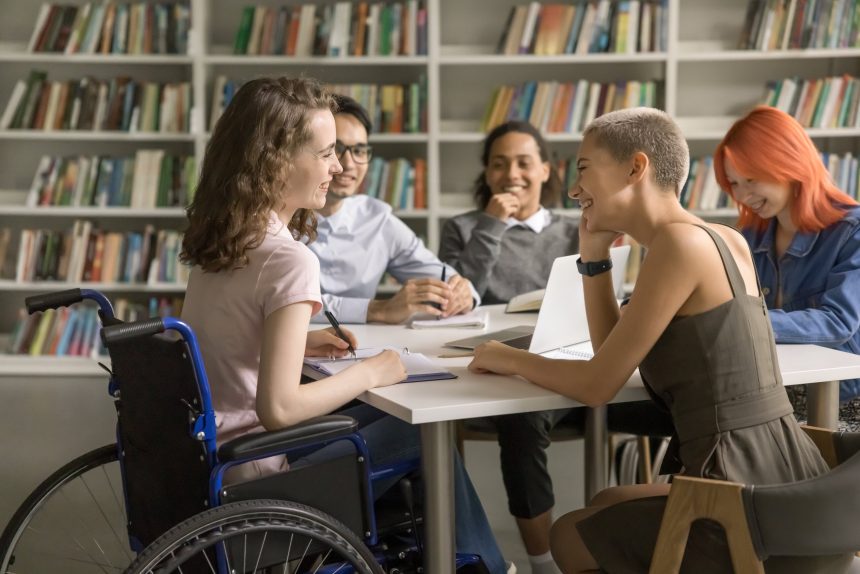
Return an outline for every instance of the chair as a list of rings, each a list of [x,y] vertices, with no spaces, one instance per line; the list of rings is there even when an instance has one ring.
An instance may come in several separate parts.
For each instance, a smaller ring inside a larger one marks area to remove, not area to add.
[[[670,491],[650,568],[652,574],[679,573],[691,524],[698,519],[709,519],[720,523],[725,531],[735,573],[764,574],[762,561],[771,556],[812,556],[855,552],[860,549],[860,531],[857,527],[857,520],[860,515],[860,498],[857,494],[860,469],[860,433],[836,432],[814,427],[803,427],[819,448],[832,471],[815,478],[793,483],[759,486],[680,476],[675,477]],[[860,572],[860,559],[854,558],[850,572]]]

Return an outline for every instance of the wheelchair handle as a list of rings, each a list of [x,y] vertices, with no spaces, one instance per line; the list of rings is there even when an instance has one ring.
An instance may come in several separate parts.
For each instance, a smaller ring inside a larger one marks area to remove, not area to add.
[[[104,318],[114,318],[114,313],[113,308],[109,300],[101,292],[91,289],[85,289],[75,288],[67,290],[47,293],[32,296],[25,298],[25,302],[26,308],[29,314],[50,309],[54,309],[68,306],[86,299],[93,300],[98,304]]]
[[[102,328],[102,339],[106,346],[118,342],[145,336],[153,335],[164,332],[166,327],[162,318],[152,318],[135,322],[109,326]]]
[[[36,295],[25,298],[26,307],[29,314],[39,311],[43,311],[60,307],[64,307],[83,300],[84,299],[81,288],[76,288],[67,290]]]

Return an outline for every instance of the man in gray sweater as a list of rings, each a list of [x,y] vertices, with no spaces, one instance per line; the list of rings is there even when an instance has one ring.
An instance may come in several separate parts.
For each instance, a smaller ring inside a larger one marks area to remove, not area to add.
[[[555,203],[563,191],[561,181],[551,166],[545,141],[534,127],[524,122],[508,122],[494,129],[485,139],[482,160],[484,168],[475,184],[475,196],[479,209],[448,220],[443,229],[440,248],[440,259],[452,266],[473,284],[484,304],[503,303],[524,292],[545,288],[555,258],[578,253],[578,228],[575,220],[552,213],[541,205]],[[489,419],[498,432],[502,472],[511,514],[515,517],[534,574],[553,574],[558,572],[549,551],[549,538],[554,502],[552,483],[547,468],[546,448],[550,445],[550,430],[563,419],[582,429],[584,418],[583,409],[563,409],[493,417]]]

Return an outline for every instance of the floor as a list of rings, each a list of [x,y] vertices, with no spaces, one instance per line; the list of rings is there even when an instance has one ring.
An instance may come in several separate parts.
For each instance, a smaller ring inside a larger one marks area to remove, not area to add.
[[[514,521],[508,512],[506,496],[501,477],[498,445],[491,441],[467,441],[465,445],[465,454],[466,466],[481,499],[498,542],[506,559],[512,561],[517,565],[519,574],[530,574],[527,556],[521,541]],[[566,512],[583,506],[584,493],[583,456],[583,440],[568,440],[553,443],[548,450],[549,466],[555,490],[556,504],[554,513],[557,518]]]

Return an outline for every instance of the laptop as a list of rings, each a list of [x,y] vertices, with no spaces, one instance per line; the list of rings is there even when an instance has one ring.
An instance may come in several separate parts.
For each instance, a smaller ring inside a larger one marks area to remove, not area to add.
[[[472,350],[485,342],[495,340],[516,348],[528,350],[533,353],[539,354],[558,350],[590,340],[585,308],[583,285],[576,264],[579,254],[556,258],[551,269],[544,297],[535,326],[522,325],[444,343],[448,347]],[[623,288],[623,282],[630,250],[629,244],[610,249],[613,266],[611,272],[616,295],[621,295]]]

